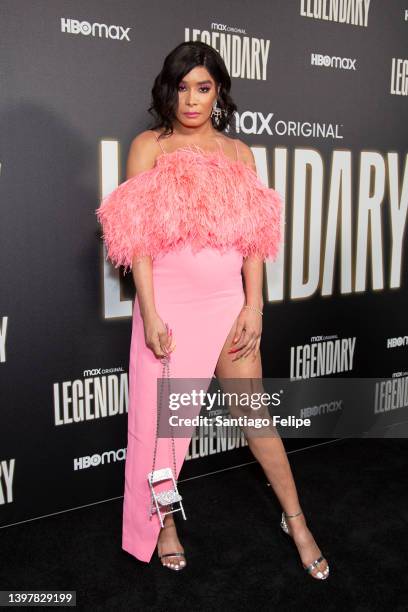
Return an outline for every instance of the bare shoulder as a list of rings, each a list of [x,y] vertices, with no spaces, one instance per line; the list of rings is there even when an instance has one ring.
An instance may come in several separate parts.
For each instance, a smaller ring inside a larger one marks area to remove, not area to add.
[[[256,172],[256,168],[255,159],[252,151],[250,147],[245,143],[239,139],[235,139],[237,146],[239,155],[239,159],[241,159],[244,163],[250,167]]]
[[[134,137],[130,145],[127,161],[126,170],[126,177],[128,179],[142,171],[150,169],[154,167],[158,151],[157,136],[158,134],[152,130],[145,130]]]

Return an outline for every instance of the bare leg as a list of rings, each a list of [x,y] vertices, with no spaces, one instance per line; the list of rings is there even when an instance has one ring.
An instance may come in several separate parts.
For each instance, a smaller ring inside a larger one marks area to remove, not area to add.
[[[253,437],[247,437],[249,448],[262,467],[285,513],[290,515],[295,514],[301,509],[294,480],[286,452],[280,437]],[[233,354],[227,353],[231,347],[235,328],[235,324],[231,329],[218,361],[215,373],[218,378],[262,378],[262,366],[259,350],[254,358],[253,353],[246,358],[232,361]],[[288,528],[298,549],[304,568],[320,556],[321,552],[307,526],[305,517],[303,513],[296,517],[287,519]],[[318,572],[323,572],[328,565],[324,558],[311,572],[312,576],[318,578]]]
[[[184,552],[184,549],[179,541],[173,515],[172,514],[164,516],[164,527],[160,530],[157,547],[159,556],[165,554],[177,552]],[[179,567],[180,569],[186,565],[185,557],[175,556],[169,556],[161,559],[162,564],[168,566],[176,568]]]

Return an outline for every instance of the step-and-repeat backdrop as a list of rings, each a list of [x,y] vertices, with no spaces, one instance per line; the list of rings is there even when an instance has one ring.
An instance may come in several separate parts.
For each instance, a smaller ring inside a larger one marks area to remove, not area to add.
[[[107,262],[94,212],[103,194],[104,172],[117,172],[118,183],[123,182],[128,148],[135,135],[151,126],[150,91],[166,55],[181,41],[202,40],[221,52],[232,79],[232,94],[238,108],[232,133],[253,148],[260,178],[285,196],[285,241],[278,260],[265,266],[265,307],[262,355],[264,376],[296,379],[316,376],[316,347],[320,355],[318,376],[380,377],[407,380],[407,336],[406,225],[408,194],[407,141],[408,61],[408,3],[397,0],[264,0],[249,4],[243,0],[194,2],[68,0],[2,0],[0,24],[1,31],[0,288],[0,526],[123,495],[128,397],[128,368],[134,288],[131,275],[124,276]],[[194,436],[180,479],[254,460],[240,431],[226,445],[215,437],[205,442]],[[314,414],[337,410],[342,398],[328,395],[307,409]],[[319,440],[286,440],[291,449]]]

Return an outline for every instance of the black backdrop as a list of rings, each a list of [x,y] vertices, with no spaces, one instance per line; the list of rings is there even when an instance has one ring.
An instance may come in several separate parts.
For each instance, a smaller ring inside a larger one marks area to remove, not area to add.
[[[265,266],[265,310],[262,349],[264,376],[290,377],[291,350],[331,337],[355,340],[355,353],[348,375],[393,377],[407,372],[405,228],[408,196],[407,157],[407,13],[404,2],[321,2],[288,0],[179,2],[91,0],[54,1],[4,0],[1,4],[1,64],[0,351],[1,400],[0,423],[0,522],[1,526],[122,495],[126,436],[127,378],[133,292],[130,274],[125,279],[106,261],[94,212],[102,195],[123,180],[128,146],[135,135],[149,127],[150,88],[166,54],[183,40],[200,39],[221,51],[232,77],[232,94],[238,106],[235,135],[254,148],[260,177],[285,195],[285,245],[277,262]],[[187,458],[181,479],[252,459],[247,446],[238,449]],[[341,206],[345,216],[335,214],[337,178],[341,183]],[[320,441],[289,440],[290,448]],[[337,3],[342,11],[337,15],[330,12]],[[95,400],[98,388],[105,403]]]

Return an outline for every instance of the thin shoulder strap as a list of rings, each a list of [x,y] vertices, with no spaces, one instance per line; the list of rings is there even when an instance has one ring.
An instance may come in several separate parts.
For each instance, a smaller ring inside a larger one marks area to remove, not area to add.
[[[235,145],[236,153],[236,159],[238,162],[239,156],[237,141],[238,139],[233,139]],[[223,147],[220,142],[219,142],[217,138],[216,141],[220,148],[222,152],[224,151]]]
[[[234,139],[235,146],[236,150],[236,159],[238,162],[239,156],[238,147],[237,140],[238,139]]]
[[[166,153],[166,151],[164,150],[162,145],[159,139],[159,136],[156,136],[156,140],[161,149],[163,153]]]
[[[223,151],[223,147],[221,143],[218,139],[218,137],[215,137],[215,140],[217,144],[221,151],[222,153]]]

